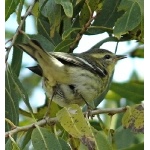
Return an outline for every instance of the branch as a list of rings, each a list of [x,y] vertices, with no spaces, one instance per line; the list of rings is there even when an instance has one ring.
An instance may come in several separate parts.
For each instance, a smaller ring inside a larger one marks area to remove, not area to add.
[[[93,13],[89,6],[87,1],[85,1],[87,5],[90,12],[90,17],[87,23],[83,26],[81,30],[77,35],[73,43],[70,47],[69,53],[70,51],[70,54],[73,50],[75,46],[80,40],[85,32],[87,31],[90,26],[92,21],[96,18],[97,15],[93,16],[94,12]]]
[[[47,117],[48,118],[45,118],[35,123],[33,123],[29,125],[20,127],[18,126],[12,130],[5,133],[5,137],[9,137],[9,135],[12,135],[19,132],[24,131],[28,131],[28,130],[36,127],[37,126],[43,126],[47,124],[52,124],[50,125],[55,124],[58,122],[58,121],[56,117],[55,118],[51,118]]]
[[[105,114],[113,115],[116,114],[121,113],[126,111],[127,107],[121,107],[119,108],[110,108],[100,109],[92,110],[91,115]]]
[[[22,18],[22,19],[19,26],[18,27],[14,35],[11,39],[7,41],[6,43],[8,43],[8,41],[12,41],[11,42],[10,46],[6,47],[6,51],[7,51],[5,58],[5,62],[7,62],[9,53],[10,53],[10,51],[16,40],[19,33],[22,28],[25,21],[28,15],[29,16],[30,15],[33,8],[36,2],[36,0],[34,0],[33,4],[31,5],[30,6],[27,10],[23,17]]]
[[[43,126],[47,124],[52,125],[56,124],[58,121],[58,119],[56,117],[52,118],[47,117],[41,120],[36,122],[29,125],[20,127],[18,126],[13,129],[12,130],[5,133],[5,137],[9,137],[9,135],[12,135],[22,131],[28,131],[28,130],[36,127],[37,126]],[[119,113],[125,112],[127,108],[126,107],[123,107],[119,108],[110,108],[100,109],[92,110],[91,113],[92,116],[95,115],[107,113],[107,114],[112,115]],[[89,112],[84,112],[84,116],[85,115]]]

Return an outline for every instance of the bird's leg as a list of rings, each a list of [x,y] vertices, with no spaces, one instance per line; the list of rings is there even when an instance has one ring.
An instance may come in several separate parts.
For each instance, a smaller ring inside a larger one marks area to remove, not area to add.
[[[47,111],[44,116],[44,118],[45,118],[50,115],[50,109],[51,103],[53,99],[55,94],[56,94],[57,89],[57,85],[53,87],[53,93],[51,97],[52,98],[47,98],[49,99],[48,104]]]
[[[91,111],[94,109],[83,97],[82,94],[81,96],[83,100],[87,106],[87,113],[85,113],[85,117],[89,118],[90,116],[92,120],[93,118],[93,116]]]

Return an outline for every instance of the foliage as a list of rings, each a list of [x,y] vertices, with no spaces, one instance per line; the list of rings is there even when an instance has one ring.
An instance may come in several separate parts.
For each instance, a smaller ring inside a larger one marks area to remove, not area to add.
[[[87,117],[87,113],[81,111],[80,107],[76,105],[72,105],[68,107],[61,108],[54,103],[53,102],[50,111],[50,115],[48,118],[44,118],[47,108],[48,101],[45,96],[45,104],[37,108],[37,112],[35,112],[30,103],[27,92],[31,96],[32,92],[41,80],[32,74],[28,76],[22,77],[22,81],[20,81],[20,73],[22,65],[22,52],[15,45],[24,41],[25,39],[22,33],[24,33],[26,27],[31,26],[25,23],[30,14],[34,17],[36,23],[35,27],[37,30],[37,35],[28,35],[33,39],[37,40],[45,50],[50,51],[72,52],[78,45],[83,35],[94,35],[106,32],[109,36],[105,39],[100,41],[92,47],[99,47],[103,44],[111,41],[118,43],[122,41],[129,42],[133,40],[136,40],[139,46],[135,48],[128,55],[133,59],[136,57],[143,59],[144,55],[143,43],[144,39],[144,27],[143,23],[144,18],[143,5],[143,0],[71,0],[36,0],[30,5],[23,0],[18,1],[12,0],[6,0],[6,16],[5,20],[8,21],[11,14],[16,13],[16,21],[18,24],[18,28],[14,34],[12,32],[6,31],[6,37],[10,38],[11,44],[7,47],[6,60],[6,113],[6,149],[25,149],[53,149],[68,150],[72,149],[107,150],[117,149],[124,150],[144,149],[143,136],[143,112],[143,105],[139,104],[144,100],[144,85],[143,81],[135,77],[135,71],[130,78],[130,80],[123,83],[117,83],[113,82],[109,87],[109,91],[106,91],[95,103],[97,106],[105,97],[106,101],[103,109],[97,111],[92,110],[91,113],[96,116],[92,119]],[[23,110],[19,108],[19,102],[23,101],[27,105],[27,110]],[[12,57],[9,54],[13,46],[12,62],[8,63],[7,59]],[[21,17],[21,13],[23,6],[27,9],[26,13]],[[113,129],[109,126],[110,122],[115,125]],[[125,105],[120,102],[121,98],[125,100]],[[101,113],[107,113],[103,117],[101,121]],[[123,106],[128,106],[122,109],[118,109]],[[111,109],[113,105],[117,109]],[[20,121],[18,115],[22,115]],[[109,110],[104,108],[110,108]],[[134,133],[135,130],[137,134]]]

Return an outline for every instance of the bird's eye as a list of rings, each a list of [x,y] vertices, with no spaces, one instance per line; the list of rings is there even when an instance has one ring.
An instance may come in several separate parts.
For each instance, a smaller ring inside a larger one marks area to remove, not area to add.
[[[112,57],[109,55],[105,55],[104,58],[106,59],[110,59]]]

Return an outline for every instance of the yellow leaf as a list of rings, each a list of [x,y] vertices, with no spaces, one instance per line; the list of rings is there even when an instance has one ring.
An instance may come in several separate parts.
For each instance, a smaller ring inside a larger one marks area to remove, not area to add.
[[[125,127],[123,128],[128,128],[132,130],[133,132],[140,133],[144,133],[144,108],[142,104],[137,104],[131,107],[128,106],[126,111],[122,119],[122,125]]]

